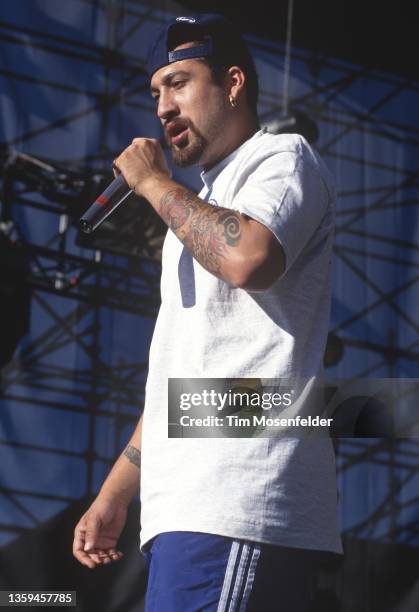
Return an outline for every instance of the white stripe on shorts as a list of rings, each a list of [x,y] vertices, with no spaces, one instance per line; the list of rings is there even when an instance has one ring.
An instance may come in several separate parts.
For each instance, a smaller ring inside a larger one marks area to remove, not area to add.
[[[245,612],[247,603],[253,586],[256,569],[257,563],[260,556],[261,550],[260,545],[255,544],[253,548],[252,559],[251,557],[249,569],[247,573],[247,578],[242,599],[239,610],[239,612]]]
[[[217,612],[244,612],[253,585],[256,567],[260,554],[260,546],[255,543],[247,543],[234,541],[230,553],[226,568],[226,572]]]

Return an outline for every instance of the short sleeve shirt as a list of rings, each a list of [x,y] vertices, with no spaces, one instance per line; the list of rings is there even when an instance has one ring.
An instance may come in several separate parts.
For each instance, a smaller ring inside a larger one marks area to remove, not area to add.
[[[329,440],[266,439],[168,439],[167,396],[169,378],[254,378],[321,377],[330,310],[331,252],[333,235],[335,194],[331,176],[319,157],[303,138],[297,135],[276,135],[260,130],[215,167],[201,175],[204,185],[199,197],[211,204],[243,213],[268,227],[282,244],[286,260],[286,271],[267,291],[253,292],[234,287],[206,271],[169,229],[164,243],[161,288],[162,302],[155,328],[150,353],[142,440],[141,527],[141,546],[162,531],[199,531],[276,544],[342,552],[337,520],[337,499],[333,450]]]

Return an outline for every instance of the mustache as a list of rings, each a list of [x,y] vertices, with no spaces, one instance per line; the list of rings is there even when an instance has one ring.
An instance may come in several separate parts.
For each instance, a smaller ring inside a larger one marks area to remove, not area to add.
[[[194,126],[192,122],[188,119],[180,119],[178,120],[173,120],[166,122],[166,124],[163,128],[163,136],[165,140],[167,145],[172,146],[170,141],[174,133],[179,133],[184,130],[189,129],[194,132],[196,131]],[[170,125],[170,129],[167,129],[166,125]]]

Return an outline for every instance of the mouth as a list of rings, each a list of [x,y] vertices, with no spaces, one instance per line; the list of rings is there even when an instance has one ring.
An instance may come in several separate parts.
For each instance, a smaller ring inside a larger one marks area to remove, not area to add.
[[[185,138],[186,140],[188,130],[188,126],[184,124],[179,124],[174,122],[170,122],[166,127],[166,133],[170,144],[176,145],[181,143]]]

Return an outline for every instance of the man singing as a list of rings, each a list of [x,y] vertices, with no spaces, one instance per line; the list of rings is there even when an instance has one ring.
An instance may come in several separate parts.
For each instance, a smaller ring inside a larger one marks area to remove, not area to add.
[[[218,14],[174,18],[161,30],[149,52],[148,65],[151,92],[174,163],[181,167],[200,165],[203,187],[198,196],[172,179],[158,140],[136,137],[114,162],[115,173],[122,173],[131,190],[148,201],[169,227],[163,248],[161,289],[162,301],[151,345],[144,412],[128,445],[115,464],[98,495],[75,529],[74,556],[89,568],[121,558],[116,544],[126,520],[128,504],[140,490],[139,469],[141,473],[141,546],[149,565],[146,612],[247,611],[308,611],[313,599],[313,560],[320,551],[342,553],[336,510],[337,500],[333,448],[328,438],[283,437],[182,439],[168,437],[168,378],[267,379],[292,378],[321,379],[330,308],[330,270],[334,215],[334,187],[323,163],[301,135],[274,135],[259,127],[256,109],[258,90],[257,76],[250,52],[235,26]]]

